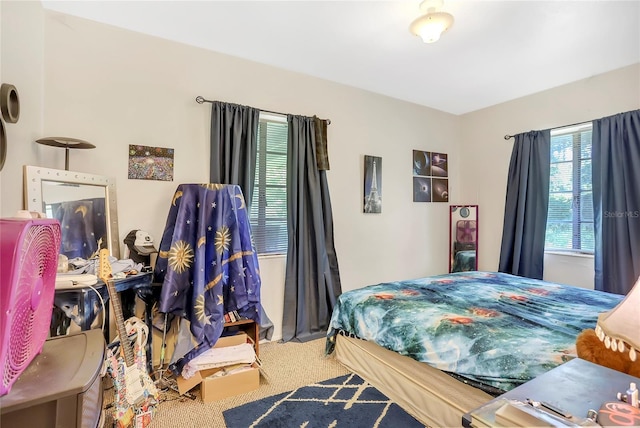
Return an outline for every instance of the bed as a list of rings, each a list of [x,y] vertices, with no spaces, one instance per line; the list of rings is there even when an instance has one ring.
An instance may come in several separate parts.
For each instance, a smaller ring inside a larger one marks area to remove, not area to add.
[[[429,426],[459,426],[463,414],[491,399],[575,357],[575,338],[583,329],[595,327],[598,314],[611,309],[622,300],[622,296],[499,273],[483,272],[464,272],[418,279],[378,284],[343,293],[334,308],[327,336],[327,353],[335,352],[338,360],[375,386],[419,420]]]
[[[459,251],[455,253],[453,260],[452,268],[451,272],[461,272],[476,271],[476,253],[475,249],[473,250],[469,250]]]

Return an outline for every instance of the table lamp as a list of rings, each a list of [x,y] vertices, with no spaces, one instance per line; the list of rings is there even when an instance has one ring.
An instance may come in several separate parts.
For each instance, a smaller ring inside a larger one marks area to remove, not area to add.
[[[640,352],[640,277],[631,290],[621,302],[611,310],[600,314],[597,323],[595,330],[597,336],[605,345],[609,349],[620,352],[625,352],[628,350],[631,361],[636,361]]]

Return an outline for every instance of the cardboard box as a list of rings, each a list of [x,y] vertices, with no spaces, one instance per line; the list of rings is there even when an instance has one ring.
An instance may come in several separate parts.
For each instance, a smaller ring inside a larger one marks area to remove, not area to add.
[[[251,369],[240,372],[217,377],[209,377],[224,368],[217,368],[202,370],[197,373],[189,379],[185,379],[181,376],[178,376],[177,381],[179,392],[183,394],[200,384],[201,396],[204,403],[218,400],[251,391],[259,387],[260,372],[256,363],[254,363]],[[222,337],[216,342],[215,348],[239,345],[245,343],[250,342],[246,334],[243,333],[232,336]]]
[[[258,389],[260,381],[260,377],[259,370],[255,362],[250,370],[244,371],[219,377],[208,378],[204,378],[201,384],[201,397],[204,403],[210,402],[237,395]]]

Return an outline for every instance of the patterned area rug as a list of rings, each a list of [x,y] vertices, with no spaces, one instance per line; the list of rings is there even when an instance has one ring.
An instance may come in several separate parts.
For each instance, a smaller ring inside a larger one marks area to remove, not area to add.
[[[246,404],[223,412],[224,418],[228,428],[309,428],[313,427],[384,428],[415,428],[424,426],[381,393],[355,374],[351,374],[331,379]]]

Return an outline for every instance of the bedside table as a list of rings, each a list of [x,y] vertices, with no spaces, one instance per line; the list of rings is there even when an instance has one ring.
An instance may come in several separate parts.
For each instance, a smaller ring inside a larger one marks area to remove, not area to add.
[[[640,379],[581,359],[575,358],[494,399],[482,406],[463,415],[462,420],[462,425],[467,428],[472,428],[472,415],[501,399],[512,399],[524,401],[528,398],[537,401],[544,401],[573,415],[581,418],[585,418],[589,409],[598,411],[604,402],[615,401],[617,392],[625,392],[629,387],[630,381],[640,385]],[[485,412],[482,417],[491,424],[495,422],[494,415],[489,412]]]

